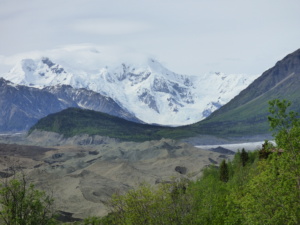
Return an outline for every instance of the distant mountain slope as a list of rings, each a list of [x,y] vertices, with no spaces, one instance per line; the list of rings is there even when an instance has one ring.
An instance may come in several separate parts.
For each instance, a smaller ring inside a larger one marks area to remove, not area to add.
[[[93,109],[104,112],[133,121],[141,122],[139,120],[123,109],[115,102],[110,98],[102,96],[98,93],[97,93],[83,89],[73,89],[72,87],[64,85],[62,86],[49,87],[41,89],[14,84],[0,77],[0,111],[1,115],[0,120],[0,132],[12,132],[28,130],[33,125],[40,119],[51,113],[54,113],[70,107],[77,107]]]
[[[68,107],[75,107],[75,105],[71,103],[67,103],[59,101],[54,95],[45,91],[39,89],[26,87],[21,85],[15,85],[12,83],[1,78],[0,79],[0,108],[1,112],[0,123],[0,132],[15,131],[19,131],[29,129],[38,119],[43,117],[51,113],[56,112]]]
[[[269,132],[267,120],[268,112],[268,101],[275,99],[286,99],[292,101],[292,110],[300,113],[300,48],[298,50],[288,55],[274,65],[275,66],[265,72],[243,91],[220,109],[211,114],[208,118],[192,126],[198,133],[215,134],[238,135],[265,133]]]
[[[54,87],[58,85],[68,85],[76,89],[84,89],[98,93],[103,96],[110,98],[117,103],[120,107],[128,112],[133,116],[146,123],[151,124],[157,124],[174,126],[191,124],[199,121],[205,118],[217,109],[229,101],[252,82],[257,77],[243,74],[237,74],[209,73],[203,76],[191,76],[178,74],[171,71],[166,68],[156,60],[149,58],[145,56],[132,59],[130,58],[118,59],[107,57],[111,54],[95,47],[87,47],[83,48],[61,49],[49,52],[43,56],[29,56],[18,63],[12,68],[10,72],[2,75],[6,79],[17,84],[39,88]],[[93,110],[98,110],[94,106]],[[94,101],[91,104],[95,105]]]
[[[46,87],[42,89],[54,95],[59,99],[64,102],[73,103],[71,104],[75,105],[80,108],[93,110],[105,113],[131,121],[142,123],[144,123],[139,120],[127,110],[122,108],[119,104],[115,102],[112,98],[104,96],[96,92],[82,88],[77,89],[73,88],[69,85],[57,85],[53,86]]]

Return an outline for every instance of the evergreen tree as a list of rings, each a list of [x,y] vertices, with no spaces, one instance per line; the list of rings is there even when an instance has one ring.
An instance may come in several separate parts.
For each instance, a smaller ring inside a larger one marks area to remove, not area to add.
[[[224,159],[221,164],[220,167],[220,180],[226,183],[229,179],[229,173],[228,166],[225,160],[226,159]]]
[[[249,159],[248,151],[247,153],[243,147],[241,154],[240,153],[240,157],[242,164],[243,168],[244,167]]]

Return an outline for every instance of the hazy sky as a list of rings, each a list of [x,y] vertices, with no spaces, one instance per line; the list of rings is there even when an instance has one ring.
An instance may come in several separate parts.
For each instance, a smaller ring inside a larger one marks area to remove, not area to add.
[[[3,66],[4,62],[9,63],[6,59],[18,53],[37,50],[46,50],[68,45],[73,45],[86,43],[104,46],[117,46],[147,54],[156,58],[172,71],[179,73],[195,75],[215,71],[230,73],[260,74],[272,66],[286,55],[300,48],[300,0],[294,0],[154,0],[0,0],[0,73],[4,72],[10,65]]]

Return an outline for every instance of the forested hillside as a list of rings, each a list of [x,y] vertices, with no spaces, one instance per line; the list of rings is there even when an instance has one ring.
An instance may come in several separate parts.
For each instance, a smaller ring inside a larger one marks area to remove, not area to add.
[[[113,116],[103,113],[90,110],[85,110],[77,108],[71,108],[49,115],[38,121],[39,122],[29,130],[29,135],[34,129],[54,132],[62,134],[67,137],[83,134],[106,136],[124,141],[137,141],[158,140],[162,138],[169,138],[176,139],[194,136],[193,131],[184,127],[180,127],[176,128],[151,125],[132,122]]]
[[[106,224],[238,224],[268,224],[272,225],[293,224],[300,224],[300,120],[294,112],[287,112],[290,102],[275,100],[270,103],[270,111],[272,115],[268,119],[274,132],[277,145],[276,147],[266,140],[261,149],[253,152],[242,151],[237,153],[232,161],[227,162],[224,160],[219,167],[212,166],[205,169],[202,178],[195,182],[187,180],[176,180],[172,183],[163,184],[156,190],[146,184],[123,195],[115,195],[108,204],[112,212],[106,217],[101,219],[90,218],[86,224]]]

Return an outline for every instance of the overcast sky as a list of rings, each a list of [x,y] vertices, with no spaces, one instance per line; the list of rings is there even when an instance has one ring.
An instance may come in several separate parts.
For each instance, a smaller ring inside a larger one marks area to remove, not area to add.
[[[45,50],[57,48],[67,45],[90,44],[104,46],[116,46],[151,55],[172,71],[183,74],[198,75],[212,71],[218,71],[230,73],[260,74],[272,66],[286,55],[300,48],[300,0],[163,0],[5,0],[0,0],[0,72],[3,73],[10,65],[3,66],[6,59],[18,53],[39,50]]]

